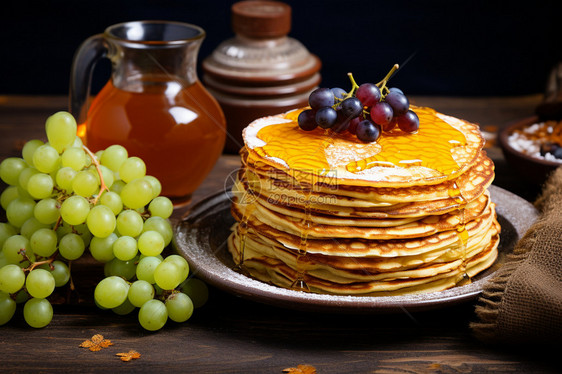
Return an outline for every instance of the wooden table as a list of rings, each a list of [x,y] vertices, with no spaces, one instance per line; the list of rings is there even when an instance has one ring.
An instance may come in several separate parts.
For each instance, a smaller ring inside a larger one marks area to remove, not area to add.
[[[98,309],[92,305],[91,286],[101,275],[99,265],[86,262],[73,268],[73,276],[80,292],[77,302],[54,305],[55,315],[50,325],[42,329],[33,329],[27,326],[19,309],[10,323],[0,327],[0,372],[129,372],[262,373],[281,373],[283,369],[305,364],[314,366],[318,373],[425,373],[432,372],[455,373],[480,372],[556,372],[556,359],[543,350],[533,353],[526,347],[493,347],[484,345],[472,337],[468,324],[474,319],[474,301],[437,310],[412,313],[357,315],[302,312],[265,305],[233,296],[211,287],[209,301],[204,307],[196,310],[189,322],[178,324],[169,322],[161,331],[153,333],[143,330],[134,315],[122,316]],[[48,115],[67,108],[65,97],[24,97],[0,96],[0,159],[19,155],[20,148],[27,139],[44,138],[44,122]],[[517,119],[531,115],[542,96],[503,98],[461,98],[417,97],[412,99],[416,104],[432,106],[440,111],[478,123],[485,129],[493,126],[500,128]],[[494,146],[487,150],[496,164],[496,184],[531,200],[536,194],[537,189],[522,183],[504,162],[501,152]],[[228,173],[239,166],[238,156],[224,155],[218,162],[211,174],[195,194],[194,202],[213,192],[220,190]],[[80,348],[79,344],[95,334],[101,334],[115,344],[96,353]],[[141,353],[141,359],[122,363],[114,354],[134,350]]]

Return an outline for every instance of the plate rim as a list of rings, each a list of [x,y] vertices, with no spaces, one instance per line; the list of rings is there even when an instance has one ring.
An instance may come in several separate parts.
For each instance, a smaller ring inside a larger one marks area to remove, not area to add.
[[[222,190],[208,196],[191,207],[182,218],[174,224],[173,245],[176,251],[187,259],[194,275],[213,286],[240,297],[275,306],[306,311],[320,311],[342,313],[393,313],[401,310],[420,311],[456,304],[473,300],[479,296],[485,283],[494,276],[497,270],[468,285],[455,287],[441,291],[411,295],[389,296],[362,296],[319,294],[286,289],[251,278],[233,270],[225,264],[211,251],[199,247],[196,239],[197,235],[202,235],[198,227],[191,227],[190,236],[185,228],[198,218],[221,205],[230,204],[230,191]],[[519,196],[498,186],[492,185],[488,187],[494,202],[499,199],[508,199],[512,203],[507,206],[496,204],[497,213],[511,224],[520,238],[537,218],[539,213],[532,204]],[[193,248],[202,252],[205,259],[215,265],[214,269],[207,267],[194,254]],[[525,219],[514,222],[519,212]],[[507,254],[514,249],[509,247]]]

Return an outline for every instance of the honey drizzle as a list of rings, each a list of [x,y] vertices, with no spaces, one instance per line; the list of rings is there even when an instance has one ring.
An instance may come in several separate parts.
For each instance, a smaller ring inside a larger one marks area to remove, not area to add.
[[[240,204],[246,204],[242,217],[239,222],[237,226],[238,233],[240,237],[240,246],[239,253],[240,257],[239,261],[233,268],[233,270],[244,274],[248,274],[248,272],[244,265],[246,240],[248,229],[248,224],[249,220],[252,216],[256,208],[255,203],[256,205],[255,198],[250,197],[250,201],[241,201]],[[243,200],[247,200],[247,195],[251,187],[249,180],[248,183],[248,187],[244,195]],[[247,168],[243,168],[243,176],[241,179],[243,182],[247,176]]]
[[[407,134],[397,129],[387,133],[383,133],[377,142],[363,144],[356,137],[348,133],[338,134],[318,128],[312,131],[302,131],[296,122],[298,111],[292,112],[285,116],[293,122],[276,124],[263,127],[258,132],[257,137],[264,141],[265,145],[253,149],[262,159],[273,158],[284,160],[291,170],[312,172],[317,175],[325,175],[329,170],[341,168],[352,173],[357,173],[377,166],[407,168],[414,166],[421,166],[433,169],[450,178],[461,169],[453,157],[451,150],[456,147],[466,145],[466,139],[463,133],[438,117],[434,109],[418,107],[412,107],[420,119],[420,127],[418,132],[414,134]],[[326,149],[330,146],[334,146],[349,149],[356,149],[369,156],[355,161],[343,161],[341,165],[330,165],[326,156]],[[295,178],[299,176],[297,171]]]
[[[462,278],[456,283],[459,285],[463,285],[471,283],[471,279],[466,270],[467,260],[467,244],[469,236],[466,229],[465,214],[465,209],[468,201],[463,197],[462,192],[455,181],[453,181],[448,191],[449,196],[456,202],[459,221],[455,228],[457,233],[458,241],[458,246],[461,253],[461,264],[460,269],[462,273]]]

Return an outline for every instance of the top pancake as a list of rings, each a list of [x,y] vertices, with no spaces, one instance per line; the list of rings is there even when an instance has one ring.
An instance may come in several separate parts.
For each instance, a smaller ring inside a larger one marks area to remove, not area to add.
[[[419,131],[415,134],[407,134],[397,129],[383,135],[374,143],[362,143],[353,135],[346,132],[341,134],[319,128],[308,132],[300,129],[297,123],[298,111],[258,119],[244,129],[243,135],[248,155],[249,163],[264,163],[278,169],[290,172],[292,176],[299,180],[335,183],[339,185],[385,187],[401,187],[431,185],[458,178],[475,164],[484,141],[476,124],[439,113],[432,109],[411,106],[420,119]]]

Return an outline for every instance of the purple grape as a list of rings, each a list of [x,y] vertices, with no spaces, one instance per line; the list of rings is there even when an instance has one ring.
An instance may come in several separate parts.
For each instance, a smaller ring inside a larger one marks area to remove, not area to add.
[[[359,116],[350,120],[348,130],[351,134],[356,135],[357,127],[360,122],[364,120],[363,116]]]
[[[315,119],[317,124],[322,128],[327,129],[332,127],[336,123],[337,119],[337,111],[330,107],[322,107],[316,112]]]
[[[347,94],[347,93],[344,89],[337,87],[333,88],[331,88],[331,90],[335,98],[341,99],[342,101]]]
[[[416,113],[409,109],[404,115],[397,117],[397,123],[399,128],[403,131],[409,133],[414,133],[418,131],[420,123],[419,124],[419,119]]]
[[[390,87],[392,88],[389,88],[389,92],[397,92],[401,94],[404,94],[402,90],[398,88],[394,87]]]
[[[395,91],[391,91],[391,92],[387,94],[384,100],[386,102],[392,107],[394,115],[398,117],[404,114],[408,111],[409,107],[409,101],[406,96],[399,92]]]
[[[301,129],[305,131],[311,131],[315,129],[318,125],[316,122],[315,117],[316,113],[312,110],[308,109],[301,112],[298,117],[298,124]]]
[[[331,130],[337,133],[341,133],[345,131],[349,128],[351,119],[344,114],[341,110],[337,110],[337,118],[335,123],[331,128]]]
[[[344,116],[350,119],[358,116],[362,113],[363,109],[362,103],[359,99],[352,97],[351,98],[345,99],[341,104],[341,112],[342,110]]]
[[[363,120],[357,125],[356,134],[357,138],[363,142],[368,143],[375,141],[379,138],[380,134],[380,127],[376,124],[369,120]]]
[[[378,102],[371,108],[370,113],[371,119],[377,124],[384,126],[388,124],[392,121],[393,116],[393,112],[392,108],[388,103],[384,102]]]
[[[381,93],[379,88],[375,84],[369,83],[365,83],[360,85],[356,92],[356,97],[360,100],[363,105],[368,107],[372,106],[379,101],[381,97]]]
[[[313,110],[317,110],[323,107],[330,107],[334,105],[334,95],[332,91],[328,88],[318,88],[311,93],[309,97],[309,105]]]

